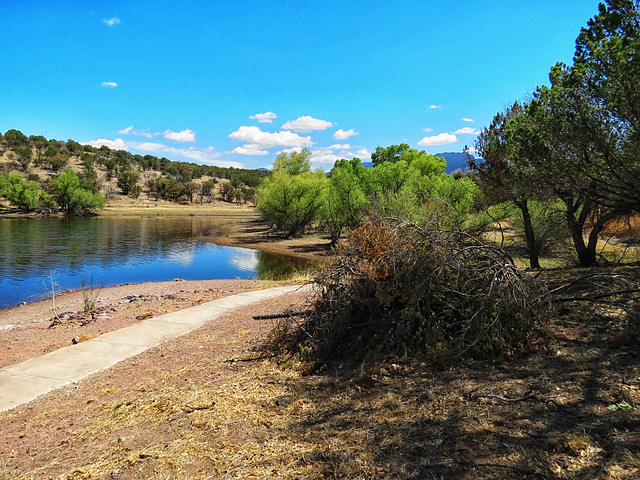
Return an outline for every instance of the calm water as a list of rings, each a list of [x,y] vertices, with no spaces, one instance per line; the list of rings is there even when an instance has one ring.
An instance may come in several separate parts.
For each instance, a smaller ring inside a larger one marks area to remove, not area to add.
[[[95,217],[89,218],[13,219],[0,219],[0,309],[24,302],[34,301],[49,296],[52,278],[57,285],[56,290],[78,289],[85,287],[95,288],[120,284],[172,280],[176,278],[192,280],[242,278],[284,278],[294,272],[313,267],[310,263],[299,259],[270,254],[250,249],[221,246],[198,240],[201,236],[225,230],[232,221],[205,217],[186,217],[112,218]]]

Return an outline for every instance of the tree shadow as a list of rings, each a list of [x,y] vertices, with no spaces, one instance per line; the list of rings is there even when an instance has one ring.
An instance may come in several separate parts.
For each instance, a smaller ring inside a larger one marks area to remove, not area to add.
[[[415,358],[352,369],[335,368],[303,379],[293,390],[294,402],[287,431],[312,447],[313,452],[296,459],[300,467],[325,478],[479,479],[484,478],[635,478],[640,470],[640,416],[637,409],[611,411],[608,407],[623,401],[625,387],[631,388],[640,396],[633,382],[640,380],[640,366],[636,358],[622,351],[603,335],[610,326],[602,319],[593,319],[588,327],[573,325],[561,328],[541,351],[524,356],[506,364],[471,362],[443,372]]]

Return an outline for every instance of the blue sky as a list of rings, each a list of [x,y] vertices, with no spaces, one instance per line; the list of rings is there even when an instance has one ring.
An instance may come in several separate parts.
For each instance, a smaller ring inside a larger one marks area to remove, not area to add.
[[[578,31],[597,13],[597,0],[518,1],[387,1],[263,0],[259,1],[185,0],[179,2],[141,1],[2,0],[0,7],[0,43],[2,47],[0,75],[0,132],[15,128],[26,134],[99,145],[199,163],[247,168],[270,167],[277,153],[307,146],[313,153],[313,165],[329,170],[336,159],[358,156],[366,161],[375,148],[403,142],[430,153],[457,151],[473,145],[478,131],[489,124],[495,114],[516,100],[524,101],[537,86],[547,84],[549,69],[558,61],[571,62]]]

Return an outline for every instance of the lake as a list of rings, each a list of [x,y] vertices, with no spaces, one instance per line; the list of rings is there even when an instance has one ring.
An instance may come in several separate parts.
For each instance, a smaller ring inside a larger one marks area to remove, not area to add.
[[[0,218],[0,308],[6,308],[24,302],[30,302],[50,296],[52,280],[57,290],[106,287],[119,284],[164,281],[179,278],[189,280],[248,278],[265,279],[283,279],[293,273],[313,268],[313,263],[298,258],[272,254],[250,249],[215,245],[198,239],[229,227],[229,223],[234,221],[202,216],[170,217],[144,217],[32,218]]]

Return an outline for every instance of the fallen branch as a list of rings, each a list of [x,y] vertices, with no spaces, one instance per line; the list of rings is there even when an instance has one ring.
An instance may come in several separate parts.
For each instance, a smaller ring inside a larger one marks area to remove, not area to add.
[[[291,312],[276,314],[261,315],[253,316],[251,317],[255,320],[265,320],[285,318],[300,316],[311,314],[314,311],[310,310],[306,310],[299,312]]]
[[[490,394],[480,394],[475,398],[485,398],[496,399],[506,403],[513,403],[535,398],[535,395],[532,393],[534,388],[530,386],[529,391],[524,395],[520,397],[514,398],[509,398],[502,396]]]
[[[169,423],[175,420],[184,415],[192,413],[199,410],[206,410],[211,408],[217,404],[214,400],[211,404],[206,405],[202,406],[192,407],[187,405],[185,409],[179,414],[169,419]]]

